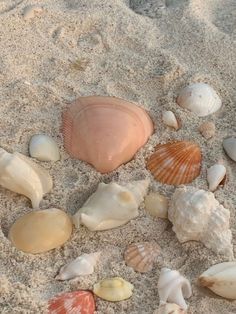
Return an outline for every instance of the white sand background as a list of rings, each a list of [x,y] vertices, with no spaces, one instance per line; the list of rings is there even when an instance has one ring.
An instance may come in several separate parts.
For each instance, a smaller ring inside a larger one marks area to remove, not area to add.
[[[191,184],[197,187],[207,189],[206,169],[219,159],[224,159],[228,173],[226,186],[216,191],[215,196],[231,213],[231,225],[234,247],[236,249],[235,194],[236,164],[225,155],[222,148],[222,139],[229,135],[236,135],[236,88],[236,0],[102,0],[46,0],[42,1],[12,0],[0,0],[0,146],[11,152],[17,151],[27,155],[29,139],[34,134],[43,132],[52,136],[59,143],[62,159],[57,162],[39,163],[50,171],[54,182],[53,191],[45,196],[41,204],[42,209],[53,207],[61,208],[73,214],[96,188],[99,182],[126,181],[149,177],[151,181],[150,190],[160,192],[170,198],[175,187],[163,185],[153,180],[149,172],[145,168],[145,158],[149,156],[155,144],[173,139],[188,139],[200,144],[203,155],[202,175]],[[198,286],[197,277],[213,264],[228,260],[225,256],[216,255],[198,242],[179,243],[168,220],[156,219],[149,216],[141,205],[139,217],[121,228],[102,232],[90,232],[84,227],[74,232],[70,240],[62,247],[44,254],[32,255],[16,251],[7,238],[8,229],[16,219],[25,213],[31,211],[30,202],[24,197],[0,188],[0,313],[44,313],[46,301],[58,293],[80,289],[92,289],[94,283],[109,276],[121,276],[135,286],[132,298],[124,302],[112,303],[96,298],[97,314],[152,314],[159,304],[157,284],[161,266],[165,266],[178,270],[190,280],[193,288],[193,295],[189,300],[189,313],[236,314],[236,302],[225,300]],[[101,175],[86,163],[71,159],[64,150],[61,129],[61,114],[67,104],[79,96],[95,95],[118,96],[138,103],[149,112],[155,124],[155,133],[131,162],[106,175]],[[208,83],[216,89],[224,105],[216,114],[203,118],[199,118],[179,107],[175,102],[176,96],[181,88],[189,83],[199,81]],[[125,265],[123,258],[124,249],[129,243],[156,240],[162,248],[163,262],[147,274],[137,273]],[[103,249],[102,257],[94,274],[72,281],[59,282],[54,279],[60,267],[82,253],[92,252]],[[162,110],[173,110],[182,122],[182,128],[177,132],[169,129],[162,124],[161,117]],[[207,142],[198,132],[199,124],[205,121],[214,121],[216,125],[216,136]],[[41,15],[25,21],[22,15],[24,8],[31,4],[41,5],[45,8]]]

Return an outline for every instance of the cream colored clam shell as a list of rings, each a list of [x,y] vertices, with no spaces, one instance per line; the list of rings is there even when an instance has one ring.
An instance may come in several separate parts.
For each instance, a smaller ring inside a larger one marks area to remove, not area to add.
[[[54,139],[47,135],[43,134],[39,134],[32,136],[30,141],[29,148],[30,156],[35,158],[41,161],[56,161],[60,160],[60,154],[58,146]]]
[[[216,164],[207,169],[207,179],[209,186],[209,190],[211,191],[215,191],[219,185],[223,180],[225,177],[226,173],[226,169],[224,165],[220,164]]]

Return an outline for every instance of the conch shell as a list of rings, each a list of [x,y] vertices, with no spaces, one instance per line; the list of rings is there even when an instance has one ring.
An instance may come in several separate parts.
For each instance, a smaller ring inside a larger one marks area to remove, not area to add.
[[[79,227],[80,223],[84,225],[92,231],[98,231],[110,229],[126,224],[130,220],[138,216],[138,208],[146,193],[149,185],[149,180],[141,180],[139,181],[133,181],[123,186],[119,185],[114,182],[108,184],[100,183],[96,192],[92,194],[89,198],[73,217],[74,224]]]
[[[172,303],[168,303],[161,305],[158,309],[153,312],[153,314],[186,314],[186,311],[179,306],[179,305]]]
[[[158,290],[160,301],[160,305],[165,304],[167,301],[178,305],[185,310],[187,309],[187,305],[184,299],[185,296],[185,298],[189,298],[192,294],[190,282],[177,271],[166,268],[162,268],[158,282]]]
[[[79,97],[63,114],[63,131],[65,148],[71,157],[85,161],[94,166],[96,170],[102,173],[106,173],[113,170],[132,159],[137,151],[145,144],[150,136],[153,132],[153,124],[149,116],[146,111],[134,104],[118,98],[110,97],[93,96],[91,97]]]
[[[201,285],[208,288],[218,295],[223,297],[225,298],[232,299],[236,300],[236,262],[222,262],[224,263],[217,264],[211,267],[206,271],[199,277],[199,281]]]
[[[14,192],[24,195],[30,199],[32,203],[32,208],[38,208],[44,194],[49,192],[52,188],[53,185],[51,177],[47,171],[32,161],[27,157],[19,153],[14,153],[12,154],[5,151],[4,149],[0,148],[0,185]]]
[[[231,257],[233,256],[233,249],[231,241],[232,239],[232,235],[229,227],[230,211],[222,206],[215,198],[213,193],[205,190],[199,190],[196,188],[183,186],[185,187],[176,189],[172,197],[171,203],[168,212],[168,218],[173,224],[173,231],[175,232],[178,239],[181,243],[188,241],[200,241],[208,248],[217,253],[224,254]]]

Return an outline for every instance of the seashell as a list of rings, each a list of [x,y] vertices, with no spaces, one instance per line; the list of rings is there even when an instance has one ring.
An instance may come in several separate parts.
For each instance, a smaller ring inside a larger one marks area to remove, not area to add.
[[[166,268],[162,268],[158,282],[158,290],[160,301],[160,305],[165,304],[168,300],[168,302],[177,304],[178,305],[185,310],[187,309],[187,305],[184,299],[185,298],[189,298],[192,294],[190,282],[177,271]]]
[[[64,211],[54,208],[44,210],[39,210],[28,213],[17,219],[10,229],[9,238],[14,246],[19,250],[25,252],[34,254],[39,253],[45,252],[50,250],[61,246],[69,239],[72,232],[72,223],[70,218]]]
[[[47,171],[35,163],[29,158],[19,153],[15,153],[11,154],[0,148],[0,185],[5,188],[17,193],[24,195],[30,199],[32,203],[33,208],[38,208],[44,194],[49,192],[52,188],[53,185],[51,177]]]
[[[25,7],[23,12],[23,16],[24,20],[30,20],[36,16],[42,13],[43,12],[43,8],[41,6],[37,5],[29,5]]]
[[[87,254],[83,254],[61,268],[58,276],[56,276],[56,279],[61,280],[68,280],[79,276],[83,276],[92,274],[94,272],[94,268],[100,256],[101,252],[97,252],[95,253]]]
[[[60,160],[60,154],[58,146],[56,142],[50,136],[42,134],[39,134],[32,136],[30,141],[29,148],[30,156],[35,158],[41,161],[56,161]]]
[[[95,302],[93,294],[91,292],[87,291],[80,290],[80,291],[67,292],[57,296],[53,297],[48,303],[48,314],[94,314],[95,310]]]
[[[114,182],[108,184],[100,183],[95,193],[92,194],[82,207],[77,212],[73,217],[74,224],[79,227],[80,223],[84,225],[92,231],[98,231],[110,229],[126,224],[130,220],[138,216],[138,208],[146,193],[149,185],[149,180],[141,180],[139,181],[134,181],[122,186]]]
[[[150,136],[153,132],[153,124],[146,111],[134,104],[118,98],[110,97],[93,96],[91,97],[81,97],[76,100],[63,115],[63,131],[65,148],[71,157],[85,161],[94,166],[96,170],[102,173],[106,173],[112,171],[133,158],[135,154],[147,141]]]
[[[212,87],[207,84],[203,83],[194,83],[182,89],[177,99],[177,103],[182,107],[191,111],[199,116],[199,117],[203,117],[214,113],[221,108],[222,102],[220,98]]]
[[[218,295],[225,298],[232,299],[236,300],[236,262],[222,262],[224,263],[217,264],[211,267],[206,271],[199,277],[199,281],[201,285],[208,288]]]
[[[145,197],[145,208],[147,212],[151,215],[155,217],[163,218],[167,218],[168,216],[168,199],[164,196],[158,193],[156,193],[152,192]]]
[[[228,156],[233,160],[236,161],[236,138],[232,137],[230,138],[224,139],[223,142],[223,147]]]
[[[209,184],[209,190],[211,191],[215,191],[219,185],[220,185],[222,181],[224,181],[226,174],[226,169],[224,165],[220,164],[216,164],[207,169],[207,180]]]
[[[213,193],[208,191],[202,190],[192,187],[185,187],[176,189],[173,195],[168,212],[168,218],[173,224],[173,231],[175,232],[178,239],[181,243],[189,241],[200,241],[208,248],[217,253],[224,254],[231,257],[233,256],[233,249],[231,241],[232,239],[232,235],[229,227],[230,211],[222,206],[215,198]]]
[[[159,245],[156,243],[144,242],[142,243],[135,243],[128,246],[124,254],[124,258],[127,265],[131,267],[136,271],[143,273],[147,272],[152,270],[153,266],[153,265],[157,259],[157,258],[160,253],[161,249]]]
[[[163,123],[168,126],[174,128],[176,130],[178,130],[180,126],[178,121],[176,117],[175,118],[175,114],[171,111],[164,111],[162,117]]]
[[[209,139],[213,137],[214,137],[215,133],[216,130],[215,125],[213,122],[207,121],[203,123],[202,123],[199,128],[200,133],[201,133],[204,138]]]
[[[126,281],[120,277],[112,277],[114,278],[110,278],[104,279],[98,283],[94,285],[94,287],[93,292],[99,297],[105,300],[114,302],[119,301],[121,301],[130,298],[132,295],[132,291],[134,287],[132,284]]]
[[[162,183],[173,185],[177,185],[189,183],[193,181],[200,173],[201,163],[201,153],[200,149],[198,145],[194,143],[185,141],[179,141],[177,142],[172,142],[164,144],[160,144],[156,146],[156,150],[150,157],[147,162],[147,167],[154,177],[154,178]]]
[[[186,310],[185,312],[184,309],[182,309],[179,305],[172,303],[167,303],[162,305],[156,310],[155,310],[153,314],[186,314]]]

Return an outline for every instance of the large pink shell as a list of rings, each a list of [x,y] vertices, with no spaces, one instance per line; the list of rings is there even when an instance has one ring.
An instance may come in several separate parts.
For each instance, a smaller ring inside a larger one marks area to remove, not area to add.
[[[63,114],[63,131],[65,148],[70,156],[87,162],[95,167],[99,172],[104,173],[110,172],[118,167],[122,164],[131,160],[135,154],[147,141],[149,137],[153,132],[153,124],[146,111],[134,104],[118,98],[112,97],[92,96],[90,97],[79,97]]]

